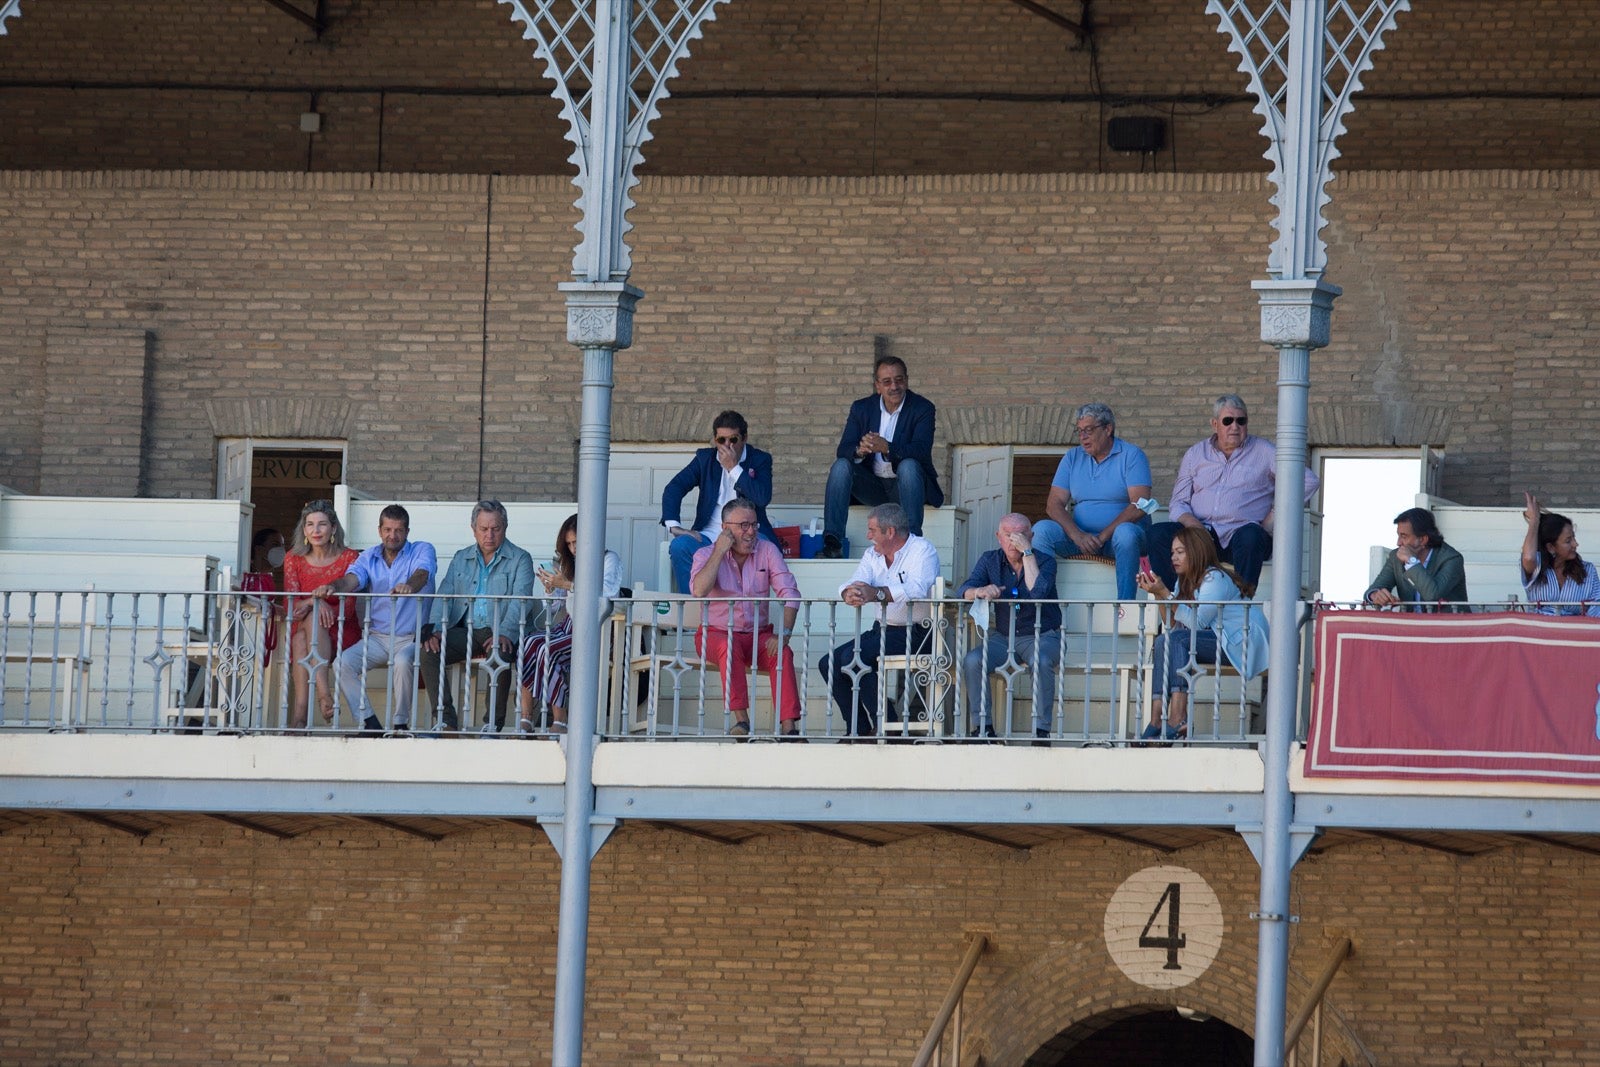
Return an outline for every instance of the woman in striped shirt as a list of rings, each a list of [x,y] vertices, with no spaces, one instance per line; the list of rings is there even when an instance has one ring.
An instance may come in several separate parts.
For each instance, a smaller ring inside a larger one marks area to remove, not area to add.
[[[1578,544],[1571,521],[1558,513],[1543,513],[1537,500],[1531,492],[1525,492],[1525,516],[1528,526],[1521,554],[1524,590],[1528,601],[1539,613],[1558,615],[1586,615],[1600,618],[1600,576],[1594,564],[1584,561],[1578,554]]]

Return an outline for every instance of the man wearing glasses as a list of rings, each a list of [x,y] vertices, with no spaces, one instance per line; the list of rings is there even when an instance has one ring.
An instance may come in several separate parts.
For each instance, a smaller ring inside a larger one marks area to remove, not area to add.
[[[1182,459],[1169,503],[1169,522],[1154,525],[1148,535],[1150,566],[1169,588],[1175,588],[1177,579],[1170,560],[1171,543],[1180,524],[1208,528],[1217,544],[1221,561],[1232,565],[1239,578],[1252,587],[1258,582],[1263,563],[1271,557],[1275,484],[1275,445],[1247,432],[1248,416],[1245,402],[1235,394],[1223,394],[1213,403],[1212,436],[1192,446]],[[1304,496],[1308,502],[1320,485],[1311,469],[1304,470]]]
[[[909,533],[921,537],[924,506],[940,507],[945,501],[931,457],[937,409],[931,401],[909,390],[907,365],[895,356],[879,356],[873,370],[874,395],[853,402],[827,480],[825,493],[823,558],[841,558],[849,506],[854,502],[872,506],[897,502],[909,518]]]
[[[794,660],[789,645],[801,602],[796,581],[776,545],[757,537],[757,510],[750,501],[737,497],[722,508],[722,529],[714,542],[694,554],[690,592],[696,597],[750,599],[715,599],[706,605],[702,626],[695,636],[695,648],[719,669],[728,710],[732,713],[729,736],[748,739],[751,731],[748,676],[752,664],[768,675],[775,707],[779,708],[779,736],[804,741],[800,728],[800,699]],[[768,598],[783,600],[782,631],[775,631],[768,615]]]
[[[1048,518],[1033,528],[1034,548],[1055,556],[1107,556],[1115,561],[1117,599],[1134,599],[1140,557],[1145,554],[1149,519],[1137,502],[1150,496],[1152,480],[1148,457],[1139,447],[1116,437],[1113,411],[1104,404],[1092,403],[1081,406],[1074,415],[1080,448],[1066,452],[1057,469],[1046,504]]]
[[[740,496],[755,506],[760,537],[776,544],[776,537],[764,511],[772,499],[772,455],[747,444],[748,426],[743,416],[729,409],[714,418],[712,447],[698,449],[692,459],[668,484],[663,493],[662,524],[673,538],[668,547],[675,592],[689,594],[691,567],[695,552],[715,540],[722,528],[722,508],[730,501]],[[680,525],[681,501],[688,491],[699,488],[692,529]]]

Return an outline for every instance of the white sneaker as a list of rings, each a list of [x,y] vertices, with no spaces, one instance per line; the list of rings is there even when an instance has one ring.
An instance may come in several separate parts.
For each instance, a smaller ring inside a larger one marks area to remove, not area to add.
[[[493,736],[499,734],[499,728],[492,720],[487,722],[480,728],[480,736]]]

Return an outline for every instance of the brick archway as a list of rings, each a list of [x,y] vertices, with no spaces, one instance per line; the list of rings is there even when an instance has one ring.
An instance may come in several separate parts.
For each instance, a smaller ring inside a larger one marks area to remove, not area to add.
[[[962,1051],[962,1063],[980,1054],[988,1067],[1023,1067],[1034,1054],[1059,1036],[1080,1027],[1079,1041],[1116,1022],[1145,1013],[1181,1008],[1202,1013],[1248,1035],[1254,1036],[1254,942],[1234,939],[1200,980],[1176,990],[1149,990],[1130,981],[1106,954],[1098,939],[1058,945],[1036,956],[985,992],[982,1003],[971,1011],[968,1041]],[[1369,1063],[1360,1042],[1349,1032],[1335,1004],[1325,1003],[1323,1030],[1325,1063]],[[1293,1009],[1308,992],[1309,978],[1291,969],[1288,1000]]]

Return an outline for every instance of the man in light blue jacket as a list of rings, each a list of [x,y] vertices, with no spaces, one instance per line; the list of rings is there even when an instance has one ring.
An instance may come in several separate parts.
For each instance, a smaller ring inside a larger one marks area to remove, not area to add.
[[[435,601],[430,621],[423,629],[421,668],[431,703],[439,710],[441,726],[449,732],[461,728],[449,688],[442,685],[442,667],[468,659],[468,654],[491,657],[488,666],[494,681],[490,713],[484,725],[484,733],[497,733],[504,727],[515,668],[515,654],[531,601],[534,570],[531,554],[505,539],[509,520],[504,506],[494,500],[480,500],[473,509],[471,524],[475,543],[456,552],[438,589],[443,596]],[[498,649],[498,661],[491,655]]]

